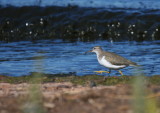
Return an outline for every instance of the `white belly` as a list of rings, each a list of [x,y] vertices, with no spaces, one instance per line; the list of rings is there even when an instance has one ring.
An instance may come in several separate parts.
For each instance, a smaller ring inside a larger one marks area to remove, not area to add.
[[[113,69],[120,69],[126,67],[126,65],[114,65],[109,62],[106,60],[105,61],[105,57],[104,55],[100,61],[98,58],[98,62],[102,65],[108,68]]]

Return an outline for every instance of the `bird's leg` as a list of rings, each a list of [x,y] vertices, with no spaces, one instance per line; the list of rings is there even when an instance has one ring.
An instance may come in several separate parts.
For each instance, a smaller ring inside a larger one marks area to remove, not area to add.
[[[109,76],[110,76],[111,70],[110,68],[108,74],[109,72]]]
[[[118,70],[121,75],[124,76],[124,75],[121,70]]]
[[[94,72],[102,74],[103,72],[107,73],[110,73],[110,70],[109,72],[107,71],[94,71]]]
[[[110,77],[111,69],[109,69],[108,74],[109,78]],[[105,75],[103,79],[106,80],[107,77]]]

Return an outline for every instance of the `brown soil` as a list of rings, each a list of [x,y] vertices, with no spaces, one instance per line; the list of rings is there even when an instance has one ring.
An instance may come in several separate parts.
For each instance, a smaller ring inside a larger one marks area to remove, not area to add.
[[[92,88],[88,86],[74,85],[72,83],[66,82],[62,82],[60,83],[45,83],[40,85],[42,94],[43,100],[41,104],[43,107],[40,109],[45,109],[44,113],[99,113],[133,113],[133,89],[131,85],[122,84],[113,86],[100,86],[92,87]],[[4,83],[0,83],[0,113],[36,113],[34,110],[35,109],[27,108],[33,110],[32,112],[28,112],[24,108],[27,104],[30,93],[28,89],[30,84],[26,83],[16,84]],[[153,98],[160,102],[160,86],[156,85],[149,85],[148,84],[147,89],[152,93],[144,98],[148,99]],[[33,105],[34,101],[30,101],[29,105]]]

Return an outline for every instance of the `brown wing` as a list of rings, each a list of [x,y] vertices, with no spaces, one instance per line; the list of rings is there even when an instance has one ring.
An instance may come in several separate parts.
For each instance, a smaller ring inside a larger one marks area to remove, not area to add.
[[[123,57],[111,52],[105,52],[106,56],[105,59],[111,62],[112,64],[117,65],[128,65],[126,66],[133,65],[137,65],[137,64]]]

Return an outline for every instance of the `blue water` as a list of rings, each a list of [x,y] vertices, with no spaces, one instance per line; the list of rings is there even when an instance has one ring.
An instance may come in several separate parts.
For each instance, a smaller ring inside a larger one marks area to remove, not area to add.
[[[1,0],[0,3],[1,5],[5,6],[9,5],[18,6],[34,6],[32,5],[41,6],[68,6],[69,4],[72,5],[76,5],[82,7],[94,7],[113,8],[128,8],[145,9],[160,9],[160,1],[158,0],[127,0]]]
[[[63,7],[61,12],[61,7],[59,7],[56,13],[50,9],[44,9],[41,7],[37,9],[33,9],[33,13],[27,8],[22,8],[22,12],[18,9],[11,7],[0,9],[3,14],[0,19],[0,22],[2,26],[1,33],[1,39],[3,36],[5,42],[0,42],[0,74],[14,76],[18,76],[27,75],[31,72],[43,71],[45,73],[55,74],[60,73],[67,73],[74,72],[78,75],[95,74],[93,71],[102,70],[106,70],[108,69],[98,64],[95,54],[83,54],[94,46],[101,46],[108,51],[114,52],[137,63],[142,66],[143,71],[147,76],[160,74],[159,70],[160,64],[160,41],[153,41],[159,39],[159,20],[160,0],[86,0],[0,0],[0,5],[4,7],[7,6],[16,6],[20,7],[25,6],[67,6],[91,7],[93,8],[87,10],[84,8],[75,10],[74,8],[69,10]],[[122,70],[125,75],[132,75],[135,73],[135,69],[131,67],[128,67]],[[94,29],[89,25],[84,22],[90,23],[91,22],[101,22],[94,26],[101,26]],[[114,21],[119,23],[118,19],[122,20],[122,28],[114,27]],[[52,38],[55,40],[37,40],[39,39],[46,39],[41,37]],[[128,41],[133,39],[140,41],[145,41],[146,42],[138,42]],[[120,10],[117,8],[122,8],[123,10],[116,13],[114,9]],[[113,71],[111,75],[118,75],[117,71]],[[101,40],[101,33],[105,34],[103,38],[105,41]],[[73,23],[77,26],[71,26],[73,20],[78,23]],[[103,8],[106,10],[113,10],[108,12],[99,9]],[[74,41],[66,42],[67,39],[76,40]],[[122,42],[113,42],[116,41],[120,41],[117,39],[123,39]],[[38,41],[22,41],[25,40],[36,40]],[[112,24],[113,27],[109,26],[110,27],[104,26]],[[14,41],[21,40],[18,42],[9,42],[13,40]],[[79,19],[85,20],[79,23]],[[47,23],[43,26],[43,20]],[[27,25],[28,22],[35,24]],[[79,29],[79,27],[85,27],[84,29]],[[44,57],[42,59],[36,60],[40,57]],[[78,40],[85,41],[89,42],[81,42]],[[60,35],[63,38],[56,37]],[[64,41],[54,39],[63,39]],[[42,67],[42,70],[36,69]],[[55,33],[54,30],[60,31]],[[9,11],[13,8],[13,12]],[[64,25],[68,22],[68,26]],[[59,33],[57,36],[53,34]],[[79,26],[77,24],[83,25],[84,26]],[[94,10],[97,14],[95,16]],[[18,11],[18,13],[12,13]],[[29,14],[29,17],[25,16]],[[146,41],[148,38],[150,41]],[[84,32],[86,35],[83,36]],[[52,9],[57,9],[56,7]],[[117,36],[118,33],[120,37]],[[36,22],[41,24],[35,23]]]
[[[139,65],[143,65],[143,72],[147,75],[153,75],[160,74],[159,70],[160,64],[160,41],[148,42],[109,42],[105,41],[87,42],[78,42],[74,43],[64,42],[60,40],[42,40],[40,41],[33,42],[29,41],[23,41],[19,42],[5,43],[1,42],[0,49],[0,74],[6,75],[17,76],[26,75],[30,73],[31,72],[35,72],[39,69],[37,69],[39,62],[40,62],[43,68],[43,72],[46,73],[54,74],[59,73],[63,73],[76,72],[77,75],[96,74],[92,71],[103,70],[108,70],[108,69],[104,67],[99,65],[97,61],[96,56],[95,54],[87,54],[85,55],[84,53],[89,50],[94,46],[101,45],[105,50],[109,51],[114,52],[139,64]],[[135,70],[131,67],[127,67],[127,68],[121,70],[127,75],[133,75],[133,74]],[[114,75],[118,72],[113,70],[111,75]],[[37,57],[43,57],[42,60],[36,60]]]

